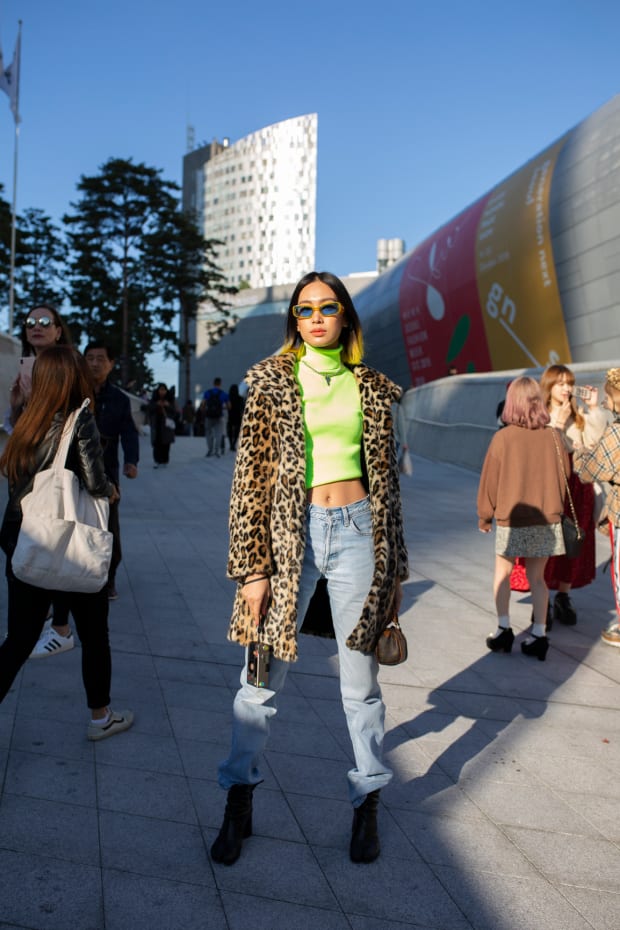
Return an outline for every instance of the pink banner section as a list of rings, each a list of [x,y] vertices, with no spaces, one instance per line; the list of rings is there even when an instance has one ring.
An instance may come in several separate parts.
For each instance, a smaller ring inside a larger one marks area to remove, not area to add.
[[[492,369],[479,300],[476,273],[476,248],[478,223],[490,194],[486,195],[422,243],[412,254],[404,270],[400,290],[400,312],[402,331],[410,368],[412,387],[448,375],[450,367],[455,367],[459,373]]]

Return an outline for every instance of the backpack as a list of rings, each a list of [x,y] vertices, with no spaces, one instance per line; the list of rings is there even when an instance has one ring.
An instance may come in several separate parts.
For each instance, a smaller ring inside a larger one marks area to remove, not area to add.
[[[221,418],[223,412],[222,395],[218,389],[210,389],[205,396],[206,404],[205,412],[207,418],[213,419],[217,419]]]

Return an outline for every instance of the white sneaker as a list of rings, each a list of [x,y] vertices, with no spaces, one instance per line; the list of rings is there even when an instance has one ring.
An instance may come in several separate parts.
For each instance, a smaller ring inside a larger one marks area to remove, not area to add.
[[[30,658],[46,657],[70,650],[74,647],[74,638],[71,630],[67,636],[63,636],[59,634],[51,627],[48,629],[44,629],[36,645],[31,653]]]
[[[98,725],[91,722],[87,728],[87,739],[93,741],[98,741],[109,737],[130,728],[134,719],[133,711],[125,710],[119,712],[113,711],[110,707],[108,721],[103,725]]]

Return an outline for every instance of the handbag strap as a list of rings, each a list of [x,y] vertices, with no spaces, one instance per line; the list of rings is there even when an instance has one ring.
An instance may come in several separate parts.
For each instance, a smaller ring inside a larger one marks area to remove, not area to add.
[[[67,457],[74,433],[78,417],[82,411],[89,406],[90,402],[87,397],[82,403],[80,407],[70,413],[65,422],[58,447],[51,467],[58,476],[64,469]]]
[[[555,428],[551,426],[551,429],[563,476],[572,516],[575,526],[578,527],[578,521],[566,473],[563,460],[561,454]]]

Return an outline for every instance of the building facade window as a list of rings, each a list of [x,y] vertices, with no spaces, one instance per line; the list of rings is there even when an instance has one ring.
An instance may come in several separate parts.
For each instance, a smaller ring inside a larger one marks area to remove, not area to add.
[[[229,283],[238,283],[242,266],[241,254],[263,252],[263,259],[246,268],[242,277],[252,288],[291,283],[315,264],[316,173],[317,167],[317,115],[308,114],[268,126],[232,144],[224,145],[217,143],[205,147],[207,155],[201,170],[195,170],[196,190],[189,192],[204,207],[200,218],[203,236],[234,242],[236,229],[242,226],[245,248],[220,250],[218,261]]]

